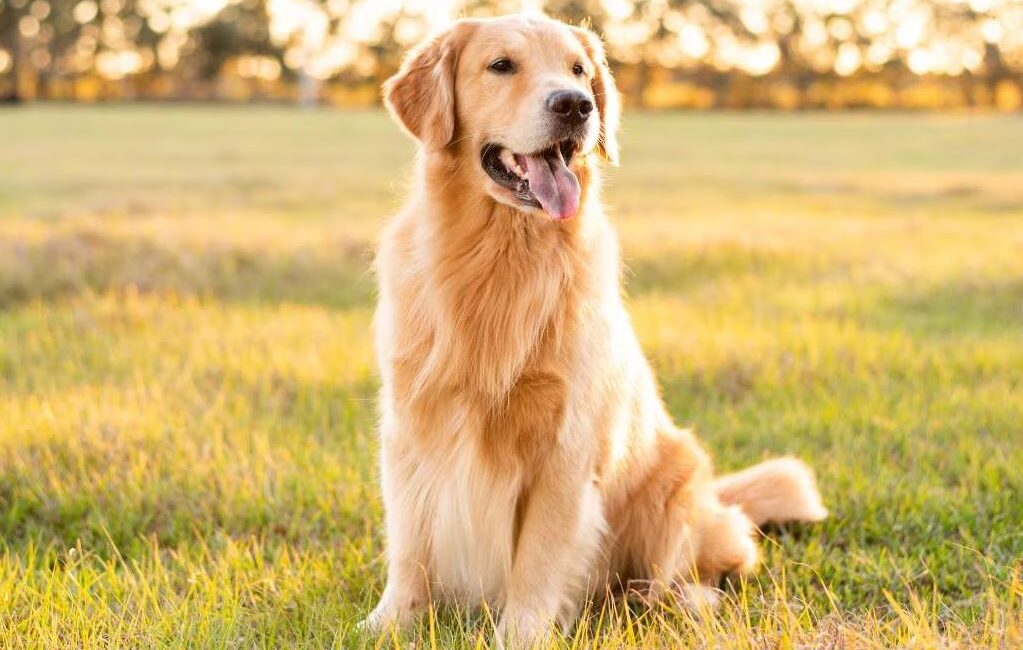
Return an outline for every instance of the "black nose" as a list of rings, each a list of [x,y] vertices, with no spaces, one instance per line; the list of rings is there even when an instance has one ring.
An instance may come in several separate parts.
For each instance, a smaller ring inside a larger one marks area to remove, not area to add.
[[[578,125],[585,121],[593,109],[593,103],[584,93],[576,90],[561,90],[551,93],[546,100],[546,109],[554,114],[561,120],[572,125]]]

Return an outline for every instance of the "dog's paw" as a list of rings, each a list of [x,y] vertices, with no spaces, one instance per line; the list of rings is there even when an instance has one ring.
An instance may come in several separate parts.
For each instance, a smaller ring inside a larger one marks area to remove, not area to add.
[[[379,634],[386,626],[385,622],[388,618],[384,613],[380,612],[378,607],[363,619],[356,624],[355,629],[358,633],[369,636]]]
[[[711,615],[720,607],[722,592],[712,587],[699,584],[685,583],[677,586],[672,592],[677,603],[692,614],[700,618]]]
[[[534,647],[545,639],[551,634],[553,623],[551,619],[530,611],[513,608],[508,608],[502,615],[496,630],[496,646],[502,650],[522,650]]]
[[[377,635],[390,629],[403,627],[415,613],[415,607],[401,607],[385,599],[380,602],[366,617],[356,625],[356,630],[362,634],[371,635]]]

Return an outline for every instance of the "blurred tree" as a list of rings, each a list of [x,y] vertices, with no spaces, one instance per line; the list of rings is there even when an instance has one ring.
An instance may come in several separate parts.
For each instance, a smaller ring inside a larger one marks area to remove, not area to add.
[[[548,0],[544,5],[544,10],[549,15],[574,25],[588,25],[600,32],[607,16],[603,0]]]
[[[192,42],[188,48],[186,65],[193,66],[198,77],[204,80],[211,80],[220,75],[226,63],[242,55],[260,55],[282,60],[283,54],[280,48],[272,42],[270,31],[270,19],[266,0],[235,0],[224,7],[212,19],[195,27],[191,33]]]
[[[624,94],[634,103],[661,106],[868,106],[995,105],[1008,109],[1023,105],[1023,0],[456,0],[0,0],[0,92],[10,96],[67,97],[86,87],[86,96],[204,96],[225,89],[232,98],[268,91],[277,97],[296,94],[307,104],[319,102],[323,82],[331,101],[374,101],[380,83],[397,68],[404,52],[433,28],[458,15],[483,16],[537,8],[570,23],[587,23],[604,36]]]
[[[379,3],[372,0],[350,0],[346,11],[342,12],[334,26],[327,48],[328,56],[323,59],[328,73],[344,83],[357,87],[370,89],[370,96],[377,97],[379,88],[385,80],[397,70],[406,51],[414,44],[429,34],[431,25],[428,14],[430,7],[428,3],[410,7],[402,6],[392,11],[380,12]],[[478,3],[481,10],[485,3]]]
[[[459,15],[475,17],[492,17],[517,12],[524,9],[522,0],[464,0],[459,3],[458,10]]]
[[[5,51],[10,60],[6,62],[8,82],[8,89],[0,95],[0,101],[7,103],[16,103],[22,100],[24,58],[21,31],[21,19],[28,15],[27,8],[28,4],[27,0],[0,0],[0,47]]]

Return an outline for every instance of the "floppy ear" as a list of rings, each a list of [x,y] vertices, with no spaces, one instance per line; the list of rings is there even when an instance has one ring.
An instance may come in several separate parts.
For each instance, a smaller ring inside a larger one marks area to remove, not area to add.
[[[394,117],[414,137],[429,149],[440,149],[452,141],[455,129],[455,73],[462,36],[462,25],[458,24],[430,38],[414,48],[405,59],[399,71],[385,82],[383,89],[385,103]]]
[[[620,118],[620,97],[608,64],[604,48],[598,36],[587,28],[573,28],[594,66],[596,71],[591,84],[600,119],[600,133],[598,141],[598,150],[605,160],[614,165],[618,165],[619,153],[617,136]]]

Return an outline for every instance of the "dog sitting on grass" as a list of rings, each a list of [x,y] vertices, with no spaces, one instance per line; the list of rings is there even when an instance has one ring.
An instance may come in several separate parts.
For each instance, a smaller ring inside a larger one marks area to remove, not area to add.
[[[621,266],[616,236],[600,205],[600,165],[618,161],[619,98],[599,40],[592,32],[542,17],[463,20],[417,47],[385,88],[385,100],[394,117],[420,144],[417,174],[406,204],[384,232],[377,259],[381,295],[374,325],[382,377],[380,430],[388,563],[387,588],[365,624],[373,630],[402,623],[437,599],[498,608],[498,639],[528,645],[559,625],[569,628],[585,601],[635,579],[648,583],[653,596],[681,585],[715,584],[724,573],[752,571],[759,559],[754,526],[770,521],[816,521],[826,517],[810,468],[793,458],[773,459],[736,474],[715,478],[709,455],[690,431],[678,429],[668,416],[621,299]]]

